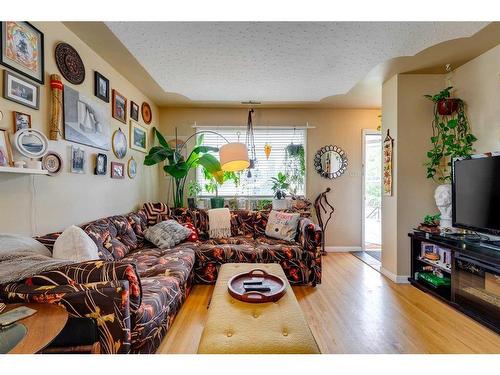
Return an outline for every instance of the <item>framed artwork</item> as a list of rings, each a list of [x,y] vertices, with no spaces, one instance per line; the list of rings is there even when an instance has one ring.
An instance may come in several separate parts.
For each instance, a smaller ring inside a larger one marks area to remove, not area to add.
[[[79,147],[73,146],[71,146],[71,172],[74,173],[84,174],[85,172],[85,164],[86,154],[85,150]]]
[[[147,140],[147,129],[135,122],[131,120],[130,123],[130,132],[129,136],[130,140],[130,148],[145,153],[147,152],[148,143]]]
[[[39,30],[29,23],[24,21],[1,21],[0,44],[1,49],[0,54],[0,63],[16,72],[25,76],[41,84],[44,84],[44,34]]]
[[[393,169],[392,160],[393,162],[393,149],[394,139],[390,135],[389,130],[387,130],[387,134],[384,140],[383,145],[383,185],[384,195],[388,196],[392,196]]]
[[[14,133],[22,129],[27,129],[31,128],[31,115],[15,111],[13,111],[14,123]]]
[[[111,162],[111,178],[118,179],[123,179],[124,177],[124,165],[123,163],[115,162]]]
[[[135,102],[131,101],[130,110],[130,118],[135,121],[139,121],[139,106]]]
[[[18,75],[4,69],[4,74],[3,97],[7,99],[34,109],[39,109],[39,86],[30,82]]]
[[[100,99],[107,103],[109,103],[109,80],[99,73],[100,72],[95,71],[94,74],[94,95]]]
[[[10,141],[8,132],[4,129],[0,129],[0,166],[12,166],[13,161],[12,157],[12,153]]]
[[[118,92],[117,91],[113,89],[112,92],[112,117],[126,124],[127,116],[127,99]]]
[[[120,127],[119,129],[115,131],[113,135],[112,142],[113,151],[115,155],[118,159],[123,159],[126,155],[128,149],[126,136],[125,135],[121,129]]]
[[[132,179],[136,177],[137,173],[137,167],[138,167],[137,163],[133,157],[131,157],[127,164],[128,168],[127,169],[129,178],[131,178]]]
[[[66,140],[101,149],[108,150],[111,148],[110,141],[110,118],[108,110],[105,105],[96,100],[88,98],[77,91],[64,84],[64,136]]]
[[[15,133],[14,140],[13,144],[18,152],[24,156],[28,158],[38,158],[42,157],[47,153],[48,147],[48,140],[46,136],[40,131],[35,129],[23,129]]]
[[[96,175],[106,175],[107,171],[107,155],[105,154],[100,153],[96,155],[96,161],[94,173]]]
[[[147,102],[143,102],[141,106],[141,111],[143,119],[144,122],[149,125],[151,123],[152,119],[152,111],[150,106]]]

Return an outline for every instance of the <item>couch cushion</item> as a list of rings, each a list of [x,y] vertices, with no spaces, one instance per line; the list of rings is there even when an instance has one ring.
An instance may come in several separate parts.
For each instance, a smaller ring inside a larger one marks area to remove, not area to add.
[[[204,239],[208,238],[208,230],[209,228],[208,215],[206,210],[197,209],[181,208],[172,208],[170,211],[170,218],[175,220],[182,224],[185,223],[192,223],[198,231],[200,237]]]
[[[147,220],[147,225],[150,226],[162,221],[168,219],[169,213],[169,207],[163,203],[159,202],[154,203],[149,201],[148,203],[144,203],[143,207]]]
[[[131,350],[134,353],[153,353],[160,344],[167,331],[170,327],[181,305],[183,299],[180,282],[176,276],[164,276],[149,277],[141,279],[142,285],[142,302],[136,313],[132,315]]]
[[[247,210],[235,210],[231,212],[231,230],[232,236],[240,236],[252,238],[254,237],[254,228],[255,212]]]
[[[131,212],[125,216],[129,223],[136,236],[139,245],[141,245],[144,240],[144,232],[147,227],[147,219],[146,215],[145,210],[142,209],[137,212]]]

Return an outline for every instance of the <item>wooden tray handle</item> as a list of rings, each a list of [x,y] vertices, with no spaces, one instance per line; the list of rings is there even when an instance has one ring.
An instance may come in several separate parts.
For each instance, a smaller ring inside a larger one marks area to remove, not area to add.
[[[253,277],[254,276],[264,276],[264,277],[268,275],[269,274],[265,271],[261,269],[252,269],[248,274],[248,275]],[[262,274],[257,274],[260,272]]]
[[[251,291],[243,293],[243,297],[244,295],[246,299],[251,300],[261,300],[268,297],[266,295],[260,292],[256,291]]]

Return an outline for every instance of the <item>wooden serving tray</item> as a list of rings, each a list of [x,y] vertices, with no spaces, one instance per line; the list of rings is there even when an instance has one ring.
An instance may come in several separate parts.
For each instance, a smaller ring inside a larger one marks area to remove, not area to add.
[[[252,271],[235,275],[228,282],[228,292],[232,297],[244,302],[253,303],[257,303],[274,302],[280,299],[286,292],[286,282],[281,277],[268,273],[261,269],[254,269]],[[270,288],[272,290],[263,292],[259,291],[246,291],[243,285],[244,281],[258,281],[262,280],[262,285]]]

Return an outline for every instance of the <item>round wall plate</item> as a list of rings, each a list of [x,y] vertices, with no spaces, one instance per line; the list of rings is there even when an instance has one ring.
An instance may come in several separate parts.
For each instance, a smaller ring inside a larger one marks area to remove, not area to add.
[[[48,171],[49,175],[52,176],[58,175],[62,170],[63,168],[63,161],[61,157],[58,153],[54,152],[50,151],[52,152],[49,152],[43,157],[42,162],[42,168]]]
[[[22,129],[16,132],[14,136],[14,145],[19,152],[24,156],[30,158],[39,158],[44,156],[47,152],[48,144],[48,140],[46,136],[40,131],[35,129],[28,128],[26,129]]]
[[[152,119],[152,111],[150,106],[147,102],[143,102],[141,106],[141,111],[143,119],[144,122],[149,125],[151,123]]]
[[[66,43],[60,43],[56,46],[55,53],[55,57],[57,66],[63,76],[67,80],[71,83],[76,85],[82,83],[85,79],[85,67],[81,58],[76,50],[70,45]]]

